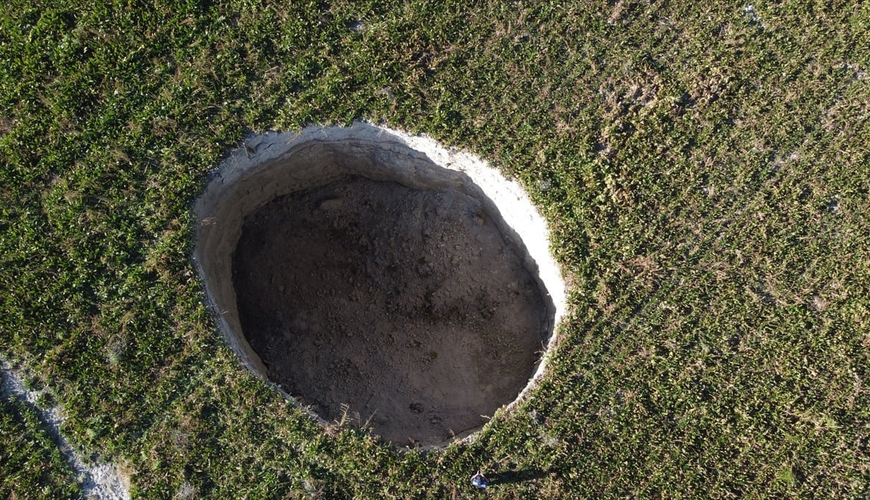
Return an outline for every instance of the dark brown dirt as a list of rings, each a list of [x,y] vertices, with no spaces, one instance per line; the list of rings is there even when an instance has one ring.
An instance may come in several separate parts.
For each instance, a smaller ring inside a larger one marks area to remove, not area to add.
[[[546,310],[540,289],[515,252],[505,242],[477,200],[455,191],[420,191],[394,184],[351,177],[326,186],[298,192],[275,200],[247,217],[233,260],[233,277],[244,334],[267,368],[271,379],[327,420],[340,419],[345,408],[386,440],[402,445],[412,442],[435,445],[482,424],[497,408],[513,400],[527,383],[547,336]]]

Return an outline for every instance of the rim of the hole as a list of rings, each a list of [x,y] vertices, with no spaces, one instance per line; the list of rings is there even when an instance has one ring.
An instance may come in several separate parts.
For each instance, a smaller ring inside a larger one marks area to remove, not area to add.
[[[336,423],[324,419],[270,379],[258,355],[250,346],[238,320],[238,314],[231,274],[228,278],[232,299],[228,309],[223,309],[227,297],[217,298],[209,269],[221,268],[219,264],[204,262],[205,248],[226,233],[212,231],[221,222],[214,217],[230,195],[239,195],[240,186],[268,180],[270,174],[280,177],[273,168],[291,162],[295,155],[303,155],[320,146],[401,158],[411,163],[416,170],[402,175],[431,175],[416,168],[421,164],[455,172],[471,182],[463,188],[473,188],[479,191],[475,197],[495,213],[504,227],[498,227],[510,247],[519,247],[534,266],[529,271],[535,279],[545,300],[548,320],[547,338],[529,379],[515,398],[496,409],[491,417],[480,426],[438,443],[410,447],[378,437],[400,451],[443,449],[454,443],[470,443],[497,415],[507,415],[525,400],[542,379],[559,338],[559,327],[566,311],[566,288],[558,265],[549,250],[549,233],[546,223],[522,187],[516,182],[507,179],[481,159],[461,150],[444,147],[425,135],[416,136],[363,122],[356,122],[350,127],[330,127],[312,126],[295,133],[270,132],[250,136],[215,169],[209,173],[209,181],[205,189],[196,199],[193,209],[196,221],[195,244],[191,258],[205,292],[205,301],[214,316],[221,334],[244,366],[316,422],[326,431]],[[240,232],[245,216],[276,198],[302,189],[321,186],[331,181],[328,173],[306,186],[291,188],[284,186],[274,194],[262,198],[251,207],[238,209],[237,227],[229,231]],[[341,172],[337,178],[356,175],[372,179],[405,183],[395,178],[374,178],[338,167]],[[226,318],[228,311],[234,311],[236,328]],[[231,235],[230,258],[238,238]],[[407,167],[391,166],[394,175]],[[365,428],[375,436],[374,428]],[[243,196],[257,198],[249,192]],[[505,227],[512,235],[504,234]]]

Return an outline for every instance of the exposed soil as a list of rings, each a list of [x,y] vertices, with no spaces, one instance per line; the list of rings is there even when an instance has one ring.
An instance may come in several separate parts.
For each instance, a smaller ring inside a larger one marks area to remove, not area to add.
[[[345,409],[387,440],[402,445],[410,443],[436,444],[486,423],[484,417],[515,398],[529,379],[548,335],[546,309],[538,284],[504,240],[476,199],[454,191],[417,191],[396,183],[349,177],[326,186],[301,191],[276,199],[247,217],[233,259],[233,277],[243,332],[266,366],[270,378],[327,420],[340,419]]]

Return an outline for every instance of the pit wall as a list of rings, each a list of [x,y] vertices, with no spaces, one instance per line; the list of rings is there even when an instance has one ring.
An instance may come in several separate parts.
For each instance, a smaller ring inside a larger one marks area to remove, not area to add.
[[[478,199],[505,239],[515,248],[527,269],[538,281],[548,307],[549,329],[549,345],[535,373],[517,399],[521,400],[543,374],[550,346],[554,345],[556,328],[565,311],[565,288],[559,268],[550,254],[546,224],[522,188],[479,159],[465,152],[446,149],[426,136],[413,136],[397,131],[358,122],[350,127],[309,127],[298,133],[268,133],[251,137],[212,173],[205,192],[195,201],[194,210],[197,221],[193,262],[204,285],[208,304],[213,310],[223,336],[247,368],[268,381],[267,370],[242,333],[232,277],[232,257],[240,235],[245,216],[276,198],[300,190],[324,185],[349,175],[355,175],[378,181],[392,181],[414,189],[455,190]]]

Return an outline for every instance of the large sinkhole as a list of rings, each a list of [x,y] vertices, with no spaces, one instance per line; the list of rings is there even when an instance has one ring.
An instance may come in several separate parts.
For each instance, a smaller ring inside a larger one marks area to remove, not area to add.
[[[195,206],[199,222],[194,259],[223,333],[244,364],[325,423],[351,418],[396,445],[440,445],[479,429],[496,410],[517,400],[543,372],[542,355],[551,344],[555,325],[563,309],[564,287],[547,248],[546,226],[520,188],[468,154],[443,149],[430,140],[359,123],[349,128],[309,128],[298,134],[268,134],[251,138],[219,168]]]

